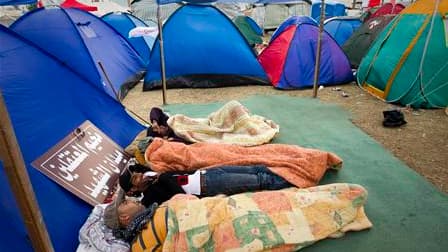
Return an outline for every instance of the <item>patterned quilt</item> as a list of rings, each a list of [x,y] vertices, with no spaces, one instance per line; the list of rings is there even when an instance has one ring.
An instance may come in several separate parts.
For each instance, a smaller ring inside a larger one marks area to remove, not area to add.
[[[177,195],[167,202],[169,208],[168,217],[168,233],[162,251],[295,251],[329,237],[339,237],[349,230],[355,231],[370,228],[372,225],[365,214],[363,208],[367,198],[367,192],[362,186],[354,184],[330,184],[306,189],[289,188],[277,191],[268,191],[240,194],[227,197],[212,197],[199,199],[190,195]]]
[[[247,109],[237,101],[230,101],[218,110],[212,113],[206,118],[191,118],[184,115],[178,114],[170,117],[167,124],[172,128],[176,135],[193,143],[198,142],[223,143],[234,144],[244,146],[255,146],[270,142],[279,131],[279,125],[272,121],[258,115],[251,115]]]

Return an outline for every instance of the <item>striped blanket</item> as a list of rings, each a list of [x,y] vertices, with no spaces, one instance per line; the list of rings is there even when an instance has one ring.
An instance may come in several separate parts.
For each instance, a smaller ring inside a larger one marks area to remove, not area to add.
[[[255,146],[270,142],[279,131],[279,125],[272,121],[258,115],[251,115],[247,109],[237,101],[230,101],[218,110],[212,113],[206,118],[192,118],[179,114],[172,116],[168,119],[168,124],[176,135],[192,143],[201,142],[234,144],[244,146]]]
[[[372,226],[364,212],[364,206],[367,196],[367,191],[361,186],[354,184],[330,184],[304,189],[290,188],[277,191],[267,191],[241,194],[225,197],[211,197],[199,199],[191,195],[177,195],[167,202],[168,208],[168,230],[167,237],[163,245],[163,251],[264,251],[268,250],[279,251],[295,251],[326,238],[334,238],[341,237],[346,231],[356,231],[366,229]]]

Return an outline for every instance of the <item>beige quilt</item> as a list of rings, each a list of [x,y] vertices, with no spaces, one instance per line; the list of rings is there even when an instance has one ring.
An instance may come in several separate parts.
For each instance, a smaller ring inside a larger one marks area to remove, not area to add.
[[[272,121],[258,115],[253,115],[249,113],[248,109],[237,101],[230,101],[218,110],[212,113],[206,118],[191,118],[184,115],[178,114],[171,116],[168,121],[168,125],[172,128],[176,135],[193,143],[199,142],[222,143],[234,144],[244,146],[255,146],[270,142],[279,132],[279,125]]]

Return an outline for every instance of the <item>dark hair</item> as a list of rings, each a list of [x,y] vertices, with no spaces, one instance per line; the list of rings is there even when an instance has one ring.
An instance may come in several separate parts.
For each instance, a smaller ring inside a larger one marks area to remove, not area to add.
[[[153,107],[150,112],[150,122],[153,123],[153,121],[156,121],[158,125],[164,126],[168,126],[167,122],[169,118],[169,116],[163,112],[163,110],[157,107]]]
[[[143,173],[149,170],[148,168],[142,165],[138,164],[133,164],[135,165],[131,165],[127,166],[123,172],[119,177],[119,183],[121,188],[126,192],[128,192],[132,187],[133,186],[131,180],[133,174],[136,173]]]

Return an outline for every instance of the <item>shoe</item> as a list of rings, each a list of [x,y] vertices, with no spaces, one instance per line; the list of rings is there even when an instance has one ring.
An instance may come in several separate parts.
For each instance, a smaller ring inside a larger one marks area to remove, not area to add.
[[[383,126],[386,127],[398,127],[403,125],[407,123],[404,119],[404,114],[399,110],[391,110],[387,111],[383,111],[384,120],[383,121]]]

